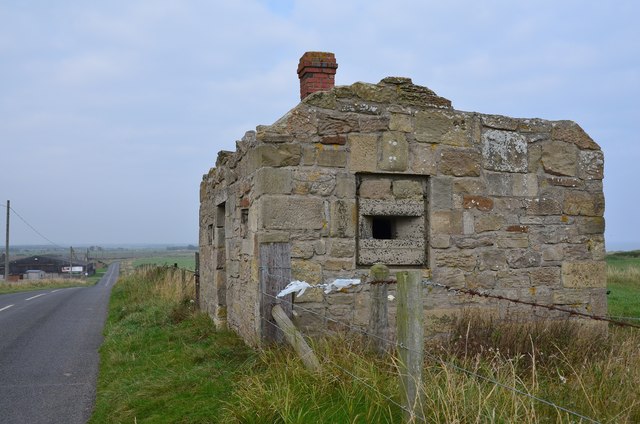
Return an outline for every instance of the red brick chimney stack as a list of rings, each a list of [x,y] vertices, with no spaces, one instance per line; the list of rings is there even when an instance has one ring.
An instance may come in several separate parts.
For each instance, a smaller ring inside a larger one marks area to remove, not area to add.
[[[317,91],[326,91],[332,89],[335,84],[334,78],[338,66],[334,54],[327,52],[306,52],[300,59],[297,71],[300,81],[300,90],[301,100],[310,94]]]

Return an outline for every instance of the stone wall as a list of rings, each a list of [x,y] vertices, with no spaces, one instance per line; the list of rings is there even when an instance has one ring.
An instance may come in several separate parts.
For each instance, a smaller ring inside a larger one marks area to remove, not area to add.
[[[260,340],[258,247],[261,243],[290,242],[292,277],[313,284],[330,282],[336,278],[366,278],[370,264],[382,260],[393,270],[422,268],[424,276],[452,286],[487,289],[497,294],[548,304],[562,305],[593,314],[606,314],[604,239],[603,155],[597,144],[574,122],[519,119],[453,110],[451,102],[405,78],[386,78],[377,84],[357,83],[311,94],[274,124],[247,133],[234,152],[220,152],[217,162],[201,182],[200,233],[202,305],[222,327],[227,324],[252,344]],[[364,327],[368,323],[369,299],[366,284],[344,292],[327,295],[317,288],[296,299],[299,308],[294,314],[298,324],[309,331],[327,324],[324,316]],[[505,317],[532,313],[472,299],[463,299],[432,291],[425,296],[426,318],[439,320],[471,305]]]

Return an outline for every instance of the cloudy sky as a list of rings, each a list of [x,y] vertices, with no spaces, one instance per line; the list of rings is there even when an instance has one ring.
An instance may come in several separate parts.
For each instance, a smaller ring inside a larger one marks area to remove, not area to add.
[[[257,125],[272,123],[300,101],[296,68],[299,57],[307,50],[334,51],[339,65],[336,83],[375,82],[388,75],[407,76],[452,100],[455,109],[522,117],[575,120],[601,145],[605,153],[606,235],[608,249],[640,248],[640,229],[637,214],[640,204],[640,143],[637,124],[640,120],[640,1],[453,1],[365,0],[282,1],[234,0],[114,0],[106,2],[25,0],[0,2],[0,203],[11,199],[11,206],[44,237],[58,244],[157,243],[197,243],[198,188],[201,177],[212,166],[219,150],[233,150],[237,139]],[[48,243],[15,215],[12,219],[12,244]]]

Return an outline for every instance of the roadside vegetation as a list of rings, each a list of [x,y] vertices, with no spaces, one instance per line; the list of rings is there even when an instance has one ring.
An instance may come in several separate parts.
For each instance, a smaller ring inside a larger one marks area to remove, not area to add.
[[[135,272],[124,278],[114,287],[101,355],[101,362],[96,409],[91,422],[278,423],[375,423],[400,422],[403,410],[399,407],[397,360],[392,356],[381,358],[367,351],[365,340],[352,335],[336,334],[329,338],[313,341],[313,348],[322,363],[322,373],[314,373],[305,369],[295,354],[288,348],[272,347],[257,351],[250,350],[233,333],[215,331],[209,317],[193,308],[191,287],[170,282],[167,269],[144,273]],[[640,423],[640,394],[636,388],[640,377],[640,329],[611,327],[607,333],[601,325],[579,325],[572,321],[518,325],[485,320],[475,316],[463,316],[454,324],[451,338],[430,343],[425,360],[424,411],[427,422],[514,422],[532,423],[588,421],[522,394],[530,394],[600,422],[619,423]],[[610,314],[639,317],[638,302],[627,302],[624,296],[640,294],[640,258],[626,258],[624,264],[608,258]],[[520,392],[498,386],[496,382]]]
[[[107,268],[98,268],[95,275],[85,278],[59,279],[27,280],[21,280],[18,282],[10,282],[6,283],[3,281],[0,282],[0,294],[14,293],[18,292],[42,290],[89,286],[95,285],[102,277],[105,273]]]

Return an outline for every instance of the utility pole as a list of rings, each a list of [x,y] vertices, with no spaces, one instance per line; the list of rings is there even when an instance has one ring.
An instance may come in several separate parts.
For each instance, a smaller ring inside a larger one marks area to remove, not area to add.
[[[10,232],[9,228],[10,222],[10,202],[11,201],[7,200],[6,213],[6,234],[5,255],[5,259],[4,278],[5,282],[8,282],[9,270],[9,246]]]
[[[73,264],[72,266],[73,249],[74,248],[70,247],[69,266],[69,279],[71,279],[72,275],[72,270]]]

